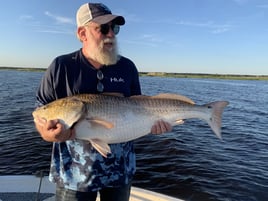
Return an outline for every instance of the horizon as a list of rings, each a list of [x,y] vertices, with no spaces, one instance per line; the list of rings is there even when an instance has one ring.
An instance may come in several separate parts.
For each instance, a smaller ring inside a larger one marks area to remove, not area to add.
[[[254,77],[268,77],[268,73],[267,75],[265,74],[228,74],[210,73],[201,73],[197,72],[193,73],[183,72],[173,72],[155,71],[139,71],[139,74],[148,74],[149,76],[153,76],[169,74],[180,75],[203,75],[228,76],[235,76],[240,77],[245,76],[245,77],[249,76]],[[12,66],[0,66],[0,70],[2,69],[11,70],[9,69],[16,70],[40,70],[45,71],[47,68],[28,67],[22,67],[16,66],[18,67]]]

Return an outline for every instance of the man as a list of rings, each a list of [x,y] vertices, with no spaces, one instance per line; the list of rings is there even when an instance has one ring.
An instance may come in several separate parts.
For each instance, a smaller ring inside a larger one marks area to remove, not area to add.
[[[125,24],[125,19],[121,16],[113,15],[109,9],[104,4],[86,3],[78,9],[76,18],[77,22],[77,37],[82,43],[82,48],[72,53],[55,58],[47,70],[42,80],[39,88],[37,92],[37,101],[39,105],[44,105],[57,99],[76,94],[85,93],[120,93],[127,97],[141,94],[138,72],[134,63],[130,60],[118,54],[117,49],[117,43],[115,35],[119,32],[120,26]],[[135,155],[133,146],[133,142],[130,142],[110,145],[112,153],[106,158],[103,157],[86,141],[75,139],[75,133],[69,129],[65,129],[63,125],[57,119],[49,121],[42,119],[35,119],[37,129],[43,139],[53,143],[52,158],[49,179],[57,184],[56,195],[56,201],[86,200],[89,201],[95,200],[99,190],[101,201],[128,201],[129,197],[132,179],[135,172]],[[153,125],[151,132],[157,134],[169,131],[172,129],[169,124],[160,120]]]

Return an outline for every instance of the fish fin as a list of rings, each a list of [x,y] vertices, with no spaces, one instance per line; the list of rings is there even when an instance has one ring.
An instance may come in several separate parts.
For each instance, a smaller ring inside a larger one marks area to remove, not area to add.
[[[212,110],[210,118],[207,120],[209,125],[213,131],[219,139],[222,139],[221,132],[222,115],[224,108],[230,103],[227,101],[215,101],[217,102],[213,102],[203,105],[208,108],[212,108]]]
[[[143,98],[150,98],[152,96],[142,95],[134,95],[129,98],[138,98],[136,99]]]
[[[112,96],[123,97],[125,96],[121,93],[113,92],[105,92],[101,94],[103,95]]]
[[[178,100],[186,102],[190,104],[195,104],[195,102],[189,98],[185,96],[177,94],[166,93],[162,93],[154,96],[140,95],[136,95],[129,97],[132,98],[156,98],[167,99],[171,99]]]
[[[185,96],[177,94],[164,93],[160,93],[162,94],[159,94],[151,97],[154,98],[158,98],[167,99],[171,99],[180,100],[186,102],[190,104],[195,104],[195,102],[189,98]]]
[[[87,122],[88,120],[92,126],[100,126],[104,127],[108,129],[110,129],[114,128],[114,124],[111,122],[106,121],[106,120],[94,118],[86,118]]]
[[[111,150],[109,145],[105,142],[98,139],[91,139],[90,142],[93,147],[104,157],[107,158],[107,154],[111,153]]]
[[[178,125],[184,124],[184,120],[180,119],[179,119],[175,121],[175,124]]]

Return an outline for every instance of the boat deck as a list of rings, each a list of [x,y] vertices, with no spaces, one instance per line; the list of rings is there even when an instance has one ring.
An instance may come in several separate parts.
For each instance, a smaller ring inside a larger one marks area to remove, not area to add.
[[[54,201],[55,199],[54,195],[55,189],[55,185],[48,181],[48,177],[44,177],[42,178],[30,175],[22,175],[20,176],[0,176],[0,201]],[[135,187],[131,187],[131,194],[130,201],[183,201],[183,200],[158,193],[139,188]],[[99,198],[96,199],[99,201]]]

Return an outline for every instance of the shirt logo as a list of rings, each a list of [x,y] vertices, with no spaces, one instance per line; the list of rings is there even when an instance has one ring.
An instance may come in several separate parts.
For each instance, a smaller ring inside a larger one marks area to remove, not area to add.
[[[112,77],[114,78],[110,78],[110,80],[113,84],[113,82],[120,83],[124,83],[125,82],[123,78],[119,77],[121,78]]]

